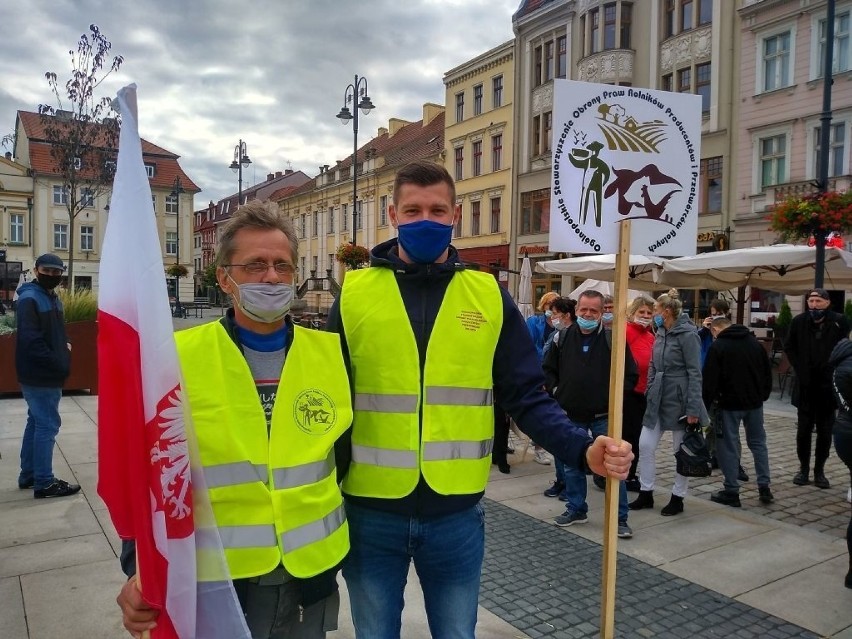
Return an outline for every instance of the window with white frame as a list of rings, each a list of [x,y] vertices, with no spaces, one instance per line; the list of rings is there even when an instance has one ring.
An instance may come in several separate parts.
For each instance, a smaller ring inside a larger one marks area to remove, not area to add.
[[[833,122],[829,128],[828,177],[834,177],[845,174],[845,161],[846,155],[845,146],[847,134],[847,121]],[[812,131],[812,140],[814,177],[819,176],[821,163],[821,126],[816,126]]]
[[[67,205],[69,197],[69,192],[68,188],[62,185],[54,185],[52,190],[53,192],[53,204],[58,205]]]
[[[166,214],[178,214],[178,196],[175,194],[170,194],[166,196],[165,203],[165,210]]]
[[[473,236],[480,235],[481,209],[481,202],[478,200],[471,202],[471,235]]]
[[[792,56],[793,34],[791,29],[764,36],[759,40],[760,54],[759,58],[761,75],[759,88],[759,92],[767,92],[790,86],[792,82],[792,68],[791,64]]]
[[[379,201],[380,205],[379,216],[379,226],[387,226],[387,210],[388,196],[381,196]]]
[[[317,237],[319,233],[319,226],[320,212],[316,211],[313,215],[312,220],[312,237]]]
[[[152,206],[155,216],[156,214],[157,204],[156,199],[156,195],[152,193],[151,199],[152,201]]]
[[[348,231],[349,229],[348,208],[348,204],[341,204],[341,231]]]
[[[53,245],[55,249],[67,250],[68,246],[68,225],[64,223],[54,223],[53,228],[53,238],[54,240]]]
[[[177,232],[171,231],[167,231],[165,234],[165,251],[166,255],[174,256],[177,255],[177,250],[178,236]]]
[[[80,203],[82,207],[89,208],[94,207],[94,190],[90,188],[80,188]]]
[[[151,163],[146,163],[144,164],[147,176],[149,179],[154,177],[155,173],[155,164]]]
[[[10,214],[10,243],[15,244],[24,244],[24,214]]]
[[[328,226],[327,233],[331,234],[335,232],[335,207],[328,207]]]
[[[759,186],[761,190],[767,187],[785,182],[787,174],[787,133],[781,133],[758,138],[758,152]]]
[[[832,74],[842,73],[852,68],[850,61],[850,9],[838,10],[835,16]],[[823,18],[818,18],[815,30],[817,34],[813,65],[814,69],[812,77],[819,78],[823,77],[825,54],[827,20]]]
[[[82,225],[80,228],[80,251],[89,252],[94,250],[94,227],[89,225]]]

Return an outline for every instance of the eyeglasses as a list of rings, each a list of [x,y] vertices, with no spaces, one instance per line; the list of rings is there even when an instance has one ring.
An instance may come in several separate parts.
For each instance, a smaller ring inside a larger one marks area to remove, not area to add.
[[[258,261],[242,264],[227,264],[221,265],[226,268],[231,267],[240,267],[246,272],[252,275],[256,275],[265,274],[269,268],[273,268],[278,275],[292,275],[295,270],[294,266],[288,262],[277,262],[270,264]]]

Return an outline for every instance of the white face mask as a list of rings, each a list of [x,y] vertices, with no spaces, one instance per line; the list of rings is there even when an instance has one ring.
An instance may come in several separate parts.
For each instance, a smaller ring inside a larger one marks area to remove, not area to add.
[[[262,323],[273,323],[279,321],[289,312],[294,296],[294,288],[293,284],[252,283],[238,284],[228,275],[229,279],[236,285],[239,291],[239,295],[234,297],[238,306],[249,318]]]
[[[551,323],[553,328],[557,330],[561,329],[563,325],[562,320],[560,319],[551,319]]]
[[[637,324],[643,327],[645,327],[649,326],[651,322],[651,318],[643,317],[636,317],[633,321]]]

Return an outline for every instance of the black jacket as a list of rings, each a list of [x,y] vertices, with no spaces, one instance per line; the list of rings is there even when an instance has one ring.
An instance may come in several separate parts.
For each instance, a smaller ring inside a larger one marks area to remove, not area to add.
[[[834,429],[852,433],[852,342],[847,338],[840,340],[831,353],[829,363],[833,369],[833,386],[838,408]]]
[[[733,324],[720,333],[709,349],[702,372],[702,393],[705,406],[709,408],[716,399],[719,403],[721,410],[749,410],[759,408],[769,398],[772,388],[772,377],[770,361],[764,348],[744,325]]]
[[[796,373],[796,380],[801,388],[811,387],[830,390],[831,380],[831,371],[828,365],[829,357],[834,347],[840,340],[849,336],[850,330],[849,324],[844,315],[828,310],[824,320],[818,323],[814,322],[807,311],[794,317],[791,323],[784,351]]]
[[[507,291],[501,287],[503,306],[503,322],[493,361],[492,372],[495,400],[535,442],[565,461],[580,468],[585,468],[585,453],[592,440],[585,431],[571,426],[560,408],[543,390],[544,381],[538,356],[523,318]],[[440,264],[407,264],[399,258],[396,238],[373,247],[371,255],[371,268],[388,268],[393,270],[419,351],[421,378],[429,339],[447,288],[454,274],[465,269],[455,249],[451,246],[448,261]],[[433,517],[461,511],[474,505],[481,499],[483,492],[465,495],[441,495],[432,490],[422,476],[414,491],[401,499],[386,499],[346,496],[347,500],[367,507],[408,516]],[[348,349],[339,309],[342,295],[338,295],[329,313],[327,329],[341,334],[346,358]],[[392,343],[378,343],[374,346],[386,354],[388,367],[395,366]]]
[[[65,329],[62,305],[55,292],[46,289],[37,282],[28,282],[19,287],[16,311],[17,334],[16,339],[16,367],[18,380],[21,384],[42,387],[62,387],[70,372],[70,353],[67,346],[68,340]]]
[[[303,579],[297,579],[301,593],[301,606],[307,607],[333,594],[339,588],[336,579],[340,564],[314,577]],[[351,428],[342,436],[335,445],[335,454],[338,478],[341,482],[347,469],[351,455]],[[133,576],[136,572],[136,552],[134,540],[124,540],[122,544],[120,561],[123,572],[129,577]],[[233,309],[229,309],[226,316],[219,320],[242,353],[242,346],[239,342]],[[285,326],[287,330],[286,346],[288,350],[293,341],[294,331],[292,323],[288,315]],[[234,586],[243,606],[244,582],[249,580],[234,580]]]
[[[560,331],[558,338],[548,351],[543,364],[547,387],[571,420],[576,422],[587,423],[608,413],[609,405],[609,385],[611,365],[610,339],[601,326],[591,334],[585,336],[575,323]],[[638,380],[638,370],[629,348],[625,343],[625,359],[624,392],[633,390]],[[589,346],[585,353],[584,346]]]

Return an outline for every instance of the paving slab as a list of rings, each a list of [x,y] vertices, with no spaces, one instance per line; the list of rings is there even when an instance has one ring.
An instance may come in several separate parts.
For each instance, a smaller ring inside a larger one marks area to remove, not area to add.
[[[83,463],[91,463],[97,461],[97,440],[94,429],[91,433],[65,433],[61,428],[56,441],[57,446],[68,463],[72,465]]]
[[[98,511],[107,508],[97,492],[97,462],[86,462],[74,464],[72,471],[75,481],[81,485],[84,494],[93,510]]]
[[[109,512],[105,508],[103,509],[94,511],[95,514],[106,538],[114,552],[115,557],[119,557],[121,552],[121,540],[115,531],[114,527],[110,518]]]
[[[29,639],[120,639],[129,637],[121,622],[121,615],[115,599],[126,579],[117,566],[117,562],[113,559],[22,576],[21,581],[29,628]]]
[[[2,628],[3,637],[9,639],[28,639],[24,607],[20,581],[18,577],[0,578],[0,628]]]
[[[708,588],[732,597],[742,594],[838,556],[846,554],[846,548],[841,549],[826,538],[806,539],[804,534],[792,534],[789,529],[780,530],[776,529],[717,547],[662,565],[662,569]]]
[[[54,540],[81,535],[101,533],[101,527],[83,495],[79,493],[77,495],[56,499],[44,499],[36,500],[31,498],[25,501],[16,501],[3,504],[2,526],[0,526],[0,549],[43,541]]]
[[[809,628],[821,636],[828,636],[852,626],[852,599],[849,589],[844,586],[844,578],[848,570],[848,557],[846,554],[816,565],[736,597],[737,601],[756,607],[796,624]]]
[[[115,554],[100,528],[97,533],[34,543],[23,544],[0,549],[0,577],[17,576],[46,571],[115,558]]]

